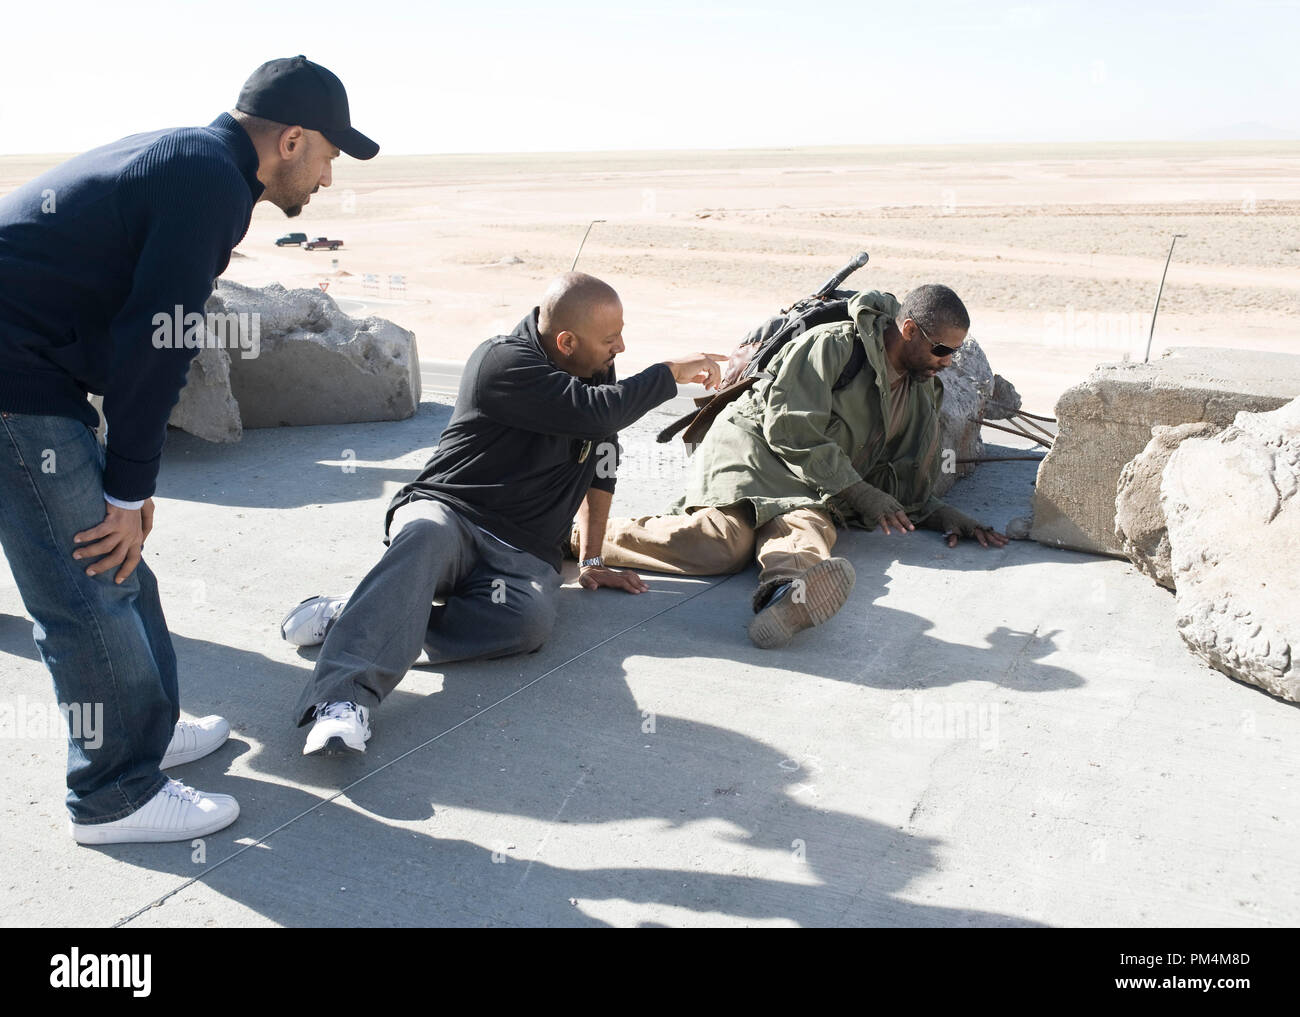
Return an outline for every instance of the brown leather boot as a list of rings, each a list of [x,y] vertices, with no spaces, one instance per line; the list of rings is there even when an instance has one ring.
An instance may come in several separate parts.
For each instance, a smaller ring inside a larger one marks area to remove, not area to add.
[[[822,624],[835,614],[846,602],[855,582],[855,570],[847,559],[835,557],[816,564],[792,581],[791,585],[779,599],[772,601],[758,613],[748,627],[749,638],[759,648],[772,649],[784,646],[797,632]]]

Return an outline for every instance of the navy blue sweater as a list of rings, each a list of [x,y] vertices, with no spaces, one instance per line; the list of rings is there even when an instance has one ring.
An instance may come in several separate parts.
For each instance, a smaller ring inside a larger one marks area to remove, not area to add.
[[[678,389],[668,365],[659,363],[619,383],[613,367],[589,379],[576,378],[551,363],[538,333],[537,307],[507,336],[498,336],[481,344],[465,364],[453,415],[440,437],[438,447],[416,480],[402,488],[391,501],[385,521],[386,532],[398,507],[419,499],[441,500],[470,521],[517,548],[535,556],[559,571],[575,513],[591,487],[614,492],[618,457],[617,432],[676,395]]]
[[[123,501],[139,501],[153,494],[169,417],[197,349],[155,348],[156,314],[203,313],[205,301],[248,227],[255,202],[262,194],[256,150],[242,127],[226,113],[206,127],[173,129],[132,136],[72,158],[0,199],[0,411],[73,417],[95,427],[98,418],[86,394],[102,394],[108,430],[104,493]]]

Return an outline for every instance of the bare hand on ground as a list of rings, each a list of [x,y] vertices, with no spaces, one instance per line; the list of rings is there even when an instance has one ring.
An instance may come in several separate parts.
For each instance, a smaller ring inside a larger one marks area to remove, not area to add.
[[[579,581],[583,589],[594,590],[602,587],[625,590],[630,593],[639,594],[648,591],[649,587],[636,572],[622,571],[604,567],[587,567],[580,570]]]

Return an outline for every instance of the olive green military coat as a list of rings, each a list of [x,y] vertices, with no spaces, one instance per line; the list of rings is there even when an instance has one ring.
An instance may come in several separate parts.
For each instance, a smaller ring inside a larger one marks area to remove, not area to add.
[[[686,493],[671,510],[678,513],[705,506],[728,506],[747,501],[753,508],[757,526],[799,507],[820,507],[845,522],[827,500],[862,479],[895,497],[917,525],[944,504],[932,494],[943,461],[938,414],[943,392],[939,379],[913,380],[904,393],[908,404],[903,424],[895,438],[885,442],[891,395],[885,358],[884,331],[900,310],[894,295],[873,291],[858,294],[848,305],[853,321],[820,326],[791,341],[777,353],[758,382],[721,412],[693,455]],[[833,391],[860,338],[868,355],[866,365],[844,389]],[[857,519],[850,524],[872,528]]]

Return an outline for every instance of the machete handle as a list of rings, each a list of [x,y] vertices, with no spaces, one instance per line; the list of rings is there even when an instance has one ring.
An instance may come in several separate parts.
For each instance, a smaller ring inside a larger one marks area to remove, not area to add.
[[[845,279],[867,263],[870,255],[865,251],[861,251],[849,262],[832,276],[814,294],[814,298],[826,298],[836,290]]]

